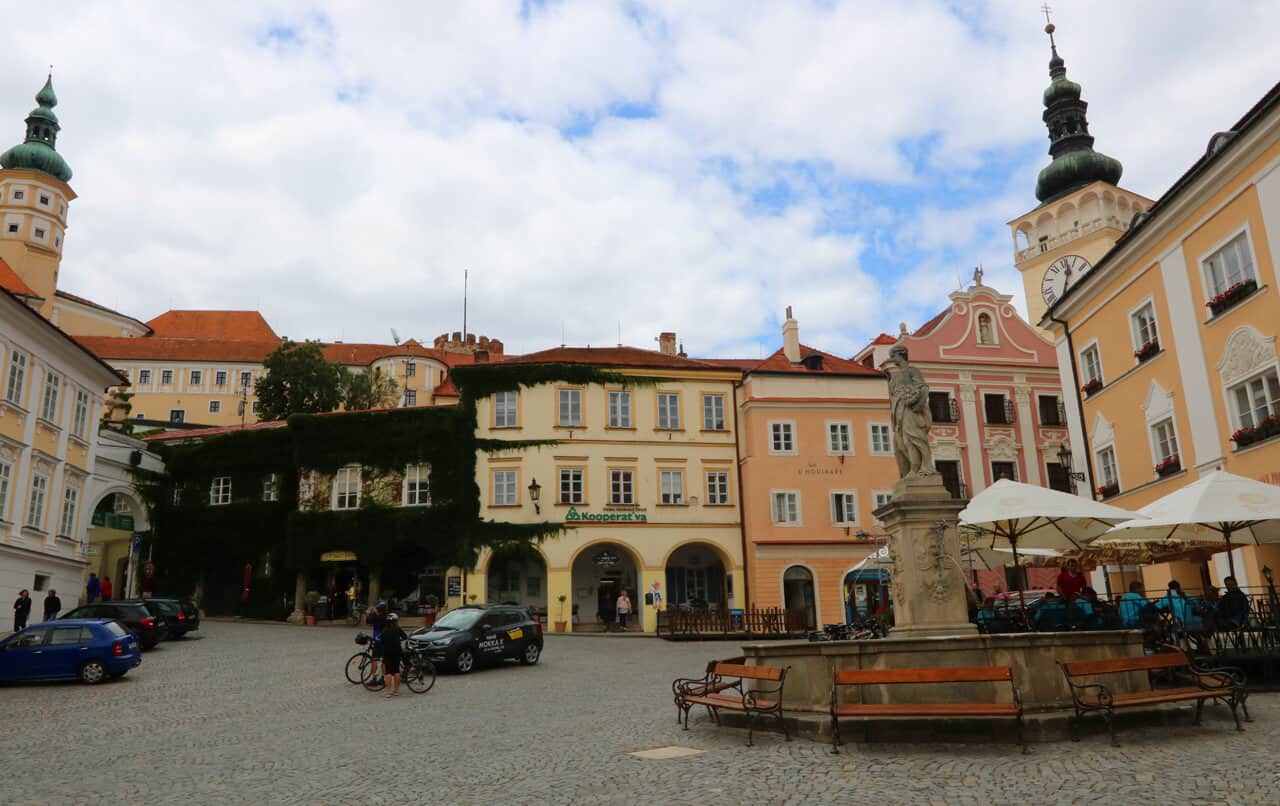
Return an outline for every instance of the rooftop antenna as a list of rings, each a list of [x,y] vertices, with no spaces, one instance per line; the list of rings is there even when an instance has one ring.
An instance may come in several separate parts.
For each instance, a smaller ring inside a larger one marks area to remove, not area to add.
[[[469,281],[469,270],[464,269],[464,293],[462,338],[465,344],[467,336],[467,301]]]
[[[618,320],[618,340],[617,345],[619,348],[623,347],[622,338],[622,333],[621,322],[622,321]]]
[[[562,348],[565,347],[565,326],[562,318],[561,327],[561,343],[560,345]]]
[[[398,345],[400,344],[400,339],[396,330],[394,327],[390,328],[390,329],[393,340],[393,344]]]

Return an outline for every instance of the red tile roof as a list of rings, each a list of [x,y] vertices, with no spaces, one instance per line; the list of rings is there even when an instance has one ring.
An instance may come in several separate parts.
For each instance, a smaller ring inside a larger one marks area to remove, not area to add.
[[[242,341],[159,337],[161,336],[131,337],[78,336],[77,340],[85,347],[100,357],[110,360],[144,360],[215,361],[242,363],[260,363],[279,345],[280,341]]]
[[[553,363],[582,364],[603,367],[698,370],[722,370],[726,368],[706,361],[631,347],[559,347],[523,355],[503,357],[502,364],[546,364]]]
[[[279,341],[278,336],[258,311],[204,310],[170,310],[147,322],[157,336],[180,338],[205,339],[216,339],[232,341]]]
[[[717,366],[746,372],[758,366],[764,359],[758,358],[702,358],[697,360]]]
[[[323,352],[328,360],[348,365],[366,366],[377,360],[394,357],[413,357],[430,358],[450,366],[474,363],[473,355],[465,353],[453,353],[425,347],[412,339],[399,345],[368,344],[362,343],[339,343],[323,345]]]
[[[898,339],[895,337],[885,333],[881,333],[876,338],[872,340],[871,345],[891,345],[897,343]]]
[[[750,373],[780,373],[804,375],[837,375],[871,377],[883,377],[881,373],[862,364],[801,344],[800,348],[802,359],[817,355],[822,356],[821,369],[809,369],[804,363],[794,364],[786,357],[784,351],[780,349],[751,368]]]
[[[460,391],[456,386],[450,377],[446,377],[444,381],[437,385],[433,391],[434,397],[455,397],[460,398]]]
[[[243,426],[239,425],[221,426],[191,429],[174,430],[143,436],[142,440],[149,443],[180,441],[186,439],[197,439],[236,431],[253,430],[263,430],[281,428],[287,426],[287,420],[275,420],[250,423]]]
[[[0,288],[20,297],[26,297],[40,299],[39,294],[29,287],[22,279],[4,260],[0,257]]]
[[[911,334],[914,337],[921,337],[926,336],[934,330],[952,309],[949,307],[940,312]]]

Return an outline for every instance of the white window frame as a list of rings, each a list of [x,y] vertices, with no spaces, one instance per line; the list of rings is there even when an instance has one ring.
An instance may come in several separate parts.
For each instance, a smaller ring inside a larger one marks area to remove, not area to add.
[[[519,478],[519,470],[511,468],[497,468],[491,470],[490,488],[491,492],[491,506],[513,507],[520,505]],[[505,493],[510,491],[510,499],[508,500]]]
[[[1095,447],[1095,459],[1099,477],[1097,487],[1105,487],[1112,483],[1119,485],[1120,476],[1118,464],[1118,453],[1115,449],[1114,442]],[[1106,466],[1103,456],[1109,452],[1111,459],[1111,466],[1114,473],[1114,479],[1107,479]]]
[[[27,354],[15,348],[11,352],[6,381],[6,390],[5,399],[21,408],[25,390],[25,382],[27,370],[30,364]]]
[[[1160,331],[1158,319],[1156,313],[1154,295],[1150,295],[1129,311],[1128,317],[1131,338],[1135,353],[1139,350],[1149,341],[1153,340],[1160,344]],[[1141,323],[1140,316],[1148,307],[1150,311],[1150,329],[1152,334],[1149,339],[1143,339],[1141,335]]]
[[[732,501],[730,489],[730,474],[728,470],[713,469],[705,471],[704,475],[706,491],[706,505],[729,505]]]
[[[495,392],[492,399],[494,428],[519,428],[519,401],[518,392],[514,390],[505,390],[503,391]]]
[[[610,494],[609,503],[614,506],[629,506],[634,505],[636,500],[635,491],[635,469],[623,468],[610,468],[609,473]]]
[[[404,407],[412,407],[417,405],[417,391],[412,389],[406,389],[404,392]]]
[[[152,382],[152,369],[148,368],[140,368],[138,371],[138,384],[141,385],[150,386]]]
[[[893,432],[891,424],[880,422],[868,423],[868,431],[870,450],[870,455],[881,456],[889,456],[894,455]],[[882,428],[888,442],[887,449],[877,448],[876,428]]]
[[[708,431],[722,432],[728,430],[727,407],[727,396],[722,393],[702,393],[701,397],[702,403],[703,430]],[[716,410],[716,405],[712,404],[710,413],[708,411],[708,401],[719,400],[719,420],[715,420]],[[709,413],[713,419],[708,420]],[[718,421],[720,427],[715,427]]]
[[[430,464],[420,463],[406,466],[402,486],[402,506],[430,506],[431,502],[430,489]]]
[[[584,467],[578,466],[565,466],[557,468],[556,478],[557,482],[557,503],[563,505],[583,505],[586,501],[586,471]]]
[[[619,429],[630,429],[634,427],[633,406],[633,396],[630,390],[607,390],[606,395],[608,423],[608,428]]]
[[[858,526],[859,520],[857,494],[855,490],[831,490],[828,497],[831,520],[832,524],[839,527]],[[843,520],[838,517],[838,511],[842,506],[846,516]],[[841,507],[837,507],[837,500],[841,500]],[[847,517],[852,513],[852,521]]]
[[[173,386],[174,370],[170,369],[162,369],[160,375],[160,384],[162,387],[167,386]]]
[[[873,500],[873,511],[877,510],[888,503],[892,500],[892,491],[886,490],[877,490],[872,492]],[[879,519],[875,517],[874,522],[877,526],[882,526],[883,522]]]
[[[1167,458],[1176,457],[1181,461],[1181,444],[1179,440],[1176,425],[1176,418],[1171,414],[1148,424],[1148,432],[1153,460],[1153,468]],[[1159,446],[1160,437],[1157,431],[1166,426],[1168,427],[1169,436],[1174,452],[1168,456],[1164,456]]]
[[[75,529],[79,498],[79,489],[71,483],[64,488],[64,498],[60,517],[58,535],[75,540]]]
[[[13,472],[13,465],[8,462],[0,461],[0,522],[6,521],[6,511],[12,482]]]
[[[204,374],[202,370],[188,370],[188,385],[192,387],[198,387],[203,385]]]
[[[209,499],[210,506],[219,506],[231,504],[232,480],[230,476],[217,476],[212,479],[210,488]]]
[[[1266,392],[1266,376],[1275,375],[1277,379],[1277,384],[1280,385],[1280,367],[1273,364],[1237,381],[1225,389],[1229,412],[1234,431],[1246,427],[1238,405],[1237,391],[1242,388],[1247,388],[1249,384],[1261,380],[1263,384],[1264,396]],[[1280,400],[1274,401],[1267,399],[1268,417],[1280,413]],[[1252,395],[1250,391],[1250,415],[1253,420],[1252,414],[1254,409]],[[1257,427],[1259,423],[1256,419],[1248,427]]]
[[[1097,359],[1098,375],[1096,379],[1105,386],[1105,371],[1098,339],[1095,338],[1081,347],[1078,353],[1079,364],[1083,378],[1083,386],[1094,380],[1089,373],[1089,364],[1085,357],[1091,350]]]
[[[1035,394],[1036,400],[1036,409],[1034,413],[1036,420],[1042,428],[1047,426],[1043,421],[1040,405],[1040,401],[1045,398],[1051,398],[1055,400],[1055,409],[1061,409],[1062,421],[1059,425],[1050,425],[1046,427],[1055,428],[1062,428],[1066,427],[1066,419],[1065,400],[1064,396],[1056,393],[1048,393],[1038,392]]]
[[[35,473],[32,477],[27,513],[25,523],[25,527],[43,531],[45,519],[45,510],[50,479],[47,475]]]
[[[659,469],[659,480],[660,504],[666,506],[682,506],[687,504],[687,499],[685,495],[684,470],[680,469]]]
[[[770,510],[771,522],[776,526],[798,527],[802,525],[802,516],[800,490],[775,489],[770,491]]]
[[[1258,262],[1250,224],[1246,221],[1242,225],[1208,248],[1198,260],[1205,303],[1230,287],[1229,283],[1221,289],[1215,289],[1210,264],[1214,256],[1224,251],[1226,247],[1243,234],[1250,262],[1249,276],[1244,279],[1253,279],[1261,288],[1262,282],[1258,272]]]
[[[406,377],[416,377],[416,362],[412,361],[406,361],[405,367],[406,373]]]
[[[849,456],[854,455],[852,431],[852,422],[845,420],[828,420],[825,424],[827,435],[827,454],[834,456]],[[844,446],[837,445],[835,439],[838,429],[842,429]]]
[[[217,414],[221,413],[221,401],[217,400],[210,400],[208,406],[208,413],[213,414]]]
[[[253,372],[249,370],[239,372],[239,384],[241,388],[248,388],[253,386]]]
[[[661,390],[656,393],[656,430],[669,430],[674,431],[683,430],[681,418],[682,394],[677,391],[665,391]]]
[[[262,489],[262,496],[261,500],[265,502],[279,502],[280,480],[280,475],[277,473],[269,473],[263,478]]]
[[[556,423],[558,427],[567,428],[582,428],[585,421],[584,410],[584,390],[580,388],[563,388],[557,388],[557,414]],[[576,420],[574,416],[575,400],[576,402]]]
[[[72,434],[77,437],[87,439],[89,412],[89,394],[82,389],[77,388],[73,405]]]
[[[219,388],[227,386],[228,378],[228,372],[225,370],[219,370],[214,372],[214,385]]]
[[[332,485],[331,500],[331,510],[354,510],[360,507],[362,496],[362,467],[358,465],[348,465],[338,469],[334,474]]]
[[[49,423],[57,423],[58,407],[63,378],[60,374],[52,370],[46,369],[42,391],[40,413],[39,417]]]
[[[798,451],[796,432],[796,422],[792,420],[769,420],[768,425],[769,453],[775,455],[796,455]]]

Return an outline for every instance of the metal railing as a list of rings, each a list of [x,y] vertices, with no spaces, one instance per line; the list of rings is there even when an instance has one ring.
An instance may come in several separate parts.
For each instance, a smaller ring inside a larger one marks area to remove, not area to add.
[[[809,610],[801,608],[706,609],[675,607],[659,611],[656,633],[659,637],[671,639],[703,639],[719,637],[803,637],[809,629]]]

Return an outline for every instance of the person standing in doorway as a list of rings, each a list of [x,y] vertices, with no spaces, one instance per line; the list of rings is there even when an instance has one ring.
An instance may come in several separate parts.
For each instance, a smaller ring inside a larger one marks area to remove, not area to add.
[[[100,581],[95,573],[91,573],[85,587],[86,599],[87,604],[95,603],[101,594]]]
[[[43,621],[49,621],[56,620],[61,608],[61,603],[60,598],[56,595],[56,590],[50,589],[47,593],[43,608]]]
[[[32,605],[28,589],[22,589],[14,604],[14,633],[26,628]]]
[[[625,630],[627,626],[627,620],[632,608],[632,604],[627,592],[624,588],[616,600],[616,608],[620,627]]]
[[[100,592],[102,601],[107,601],[112,598],[113,588],[110,576],[104,576],[101,581],[100,588]]]

